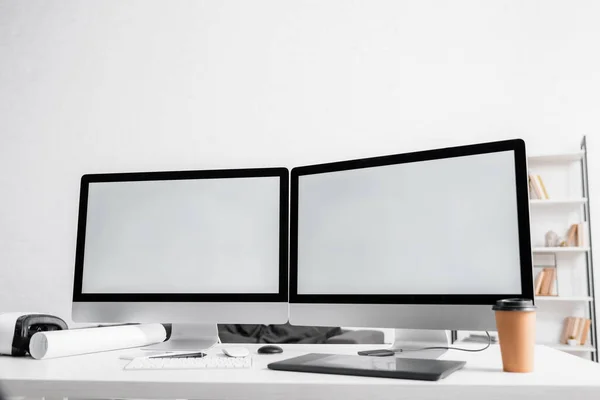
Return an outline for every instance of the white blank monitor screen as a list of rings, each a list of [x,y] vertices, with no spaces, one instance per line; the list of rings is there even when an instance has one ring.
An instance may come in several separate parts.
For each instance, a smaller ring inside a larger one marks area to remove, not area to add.
[[[342,294],[370,295],[387,294],[427,295],[516,294],[522,293],[515,169],[515,155],[512,150],[490,153],[304,175],[298,177],[297,282],[297,295]]]
[[[195,179],[107,182],[90,182],[88,195],[82,287],[82,293],[201,293],[257,293],[264,294],[279,293],[280,251],[280,177],[269,176],[215,179]]]

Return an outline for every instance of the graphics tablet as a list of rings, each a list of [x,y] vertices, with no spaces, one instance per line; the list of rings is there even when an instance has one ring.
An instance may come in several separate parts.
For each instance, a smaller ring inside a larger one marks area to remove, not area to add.
[[[457,361],[401,358],[321,354],[310,353],[306,355],[268,364],[269,369],[276,370],[346,375],[392,378],[435,381],[441,379],[462,368],[467,362]]]

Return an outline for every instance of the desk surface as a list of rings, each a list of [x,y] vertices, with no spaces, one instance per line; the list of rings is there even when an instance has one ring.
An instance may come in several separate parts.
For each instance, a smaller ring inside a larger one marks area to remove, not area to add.
[[[339,354],[354,354],[361,349],[373,349],[381,346],[349,345],[283,345],[284,353],[277,355],[256,355],[257,345],[243,345],[253,352],[254,367],[247,370],[124,371],[123,367],[128,361],[119,359],[119,355],[133,350],[127,350],[40,361],[26,358],[0,357],[0,382],[8,395],[91,398],[197,399],[201,400],[236,399],[334,400],[373,399],[416,399],[458,398],[465,400],[522,398],[547,400],[572,398],[583,399],[600,399],[600,365],[544,346],[536,346],[536,371],[528,374],[514,374],[502,372],[498,345],[480,353],[448,352],[441,358],[467,361],[465,368],[438,382],[431,382],[274,371],[266,369],[268,363],[312,352]]]

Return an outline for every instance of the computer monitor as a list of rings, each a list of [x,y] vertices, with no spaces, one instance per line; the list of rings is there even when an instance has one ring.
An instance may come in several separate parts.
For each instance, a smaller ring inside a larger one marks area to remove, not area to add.
[[[521,139],[293,168],[291,175],[290,305],[290,323],[301,325],[329,325],[448,330],[495,330],[492,306],[499,299],[521,297],[533,299],[532,260],[529,223],[528,180],[525,145]]]
[[[285,323],[288,319],[288,211],[289,171],[283,168],[101,174],[83,175],[81,184],[72,314],[74,322],[159,322],[174,323],[171,343],[162,348],[193,350],[206,346],[206,339],[216,341],[216,323]],[[194,335],[203,342],[194,344]]]

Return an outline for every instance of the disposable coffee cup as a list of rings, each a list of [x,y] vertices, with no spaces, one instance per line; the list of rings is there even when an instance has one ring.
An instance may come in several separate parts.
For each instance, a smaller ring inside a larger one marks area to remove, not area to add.
[[[532,300],[517,298],[507,299],[497,301],[493,308],[495,315],[504,372],[532,372],[534,367],[535,328],[536,320],[536,308]]]

